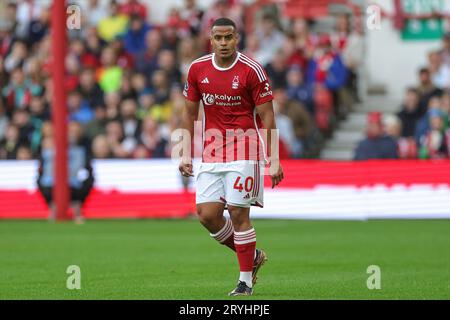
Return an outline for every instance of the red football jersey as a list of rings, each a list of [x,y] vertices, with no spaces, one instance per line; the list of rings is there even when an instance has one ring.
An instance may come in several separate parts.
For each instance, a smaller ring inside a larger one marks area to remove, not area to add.
[[[203,130],[203,151],[202,158],[204,162],[227,162],[239,160],[261,160],[265,159],[266,149],[265,144],[266,138],[262,128],[262,122],[256,111],[257,106],[274,99],[267,75],[263,68],[259,63],[238,51],[235,61],[228,68],[221,68],[215,63],[214,54],[204,56],[194,61],[190,66],[183,94],[188,100],[196,102],[202,101],[204,107]]]

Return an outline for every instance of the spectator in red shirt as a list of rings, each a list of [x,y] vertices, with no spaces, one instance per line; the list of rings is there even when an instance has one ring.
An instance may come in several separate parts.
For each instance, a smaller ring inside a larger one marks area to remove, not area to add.
[[[6,87],[2,88],[2,95],[5,100],[5,103],[8,116],[16,109],[22,109],[26,108],[29,104],[31,100],[32,95],[39,95],[42,91],[42,86],[33,84],[30,80],[26,78],[22,68],[16,68],[11,75],[10,81]]]
[[[129,0],[122,4],[119,8],[119,12],[122,14],[130,16],[135,15],[139,15],[142,19],[147,20],[148,14],[148,8],[137,0]]]
[[[174,28],[175,29],[175,33],[180,37],[187,37],[191,36],[190,26],[189,21],[183,19],[179,10],[179,9],[174,7],[170,11],[167,22],[166,26],[170,28]]]
[[[344,50],[347,44],[347,40],[350,33],[350,23],[349,16],[346,14],[341,14],[336,17],[336,19],[335,32],[331,35],[331,39],[332,43],[333,46],[336,51],[342,53]]]
[[[291,26],[290,30],[292,30],[292,35],[294,39],[294,44],[296,49],[300,51],[303,56],[308,59],[312,57],[316,46],[318,42],[318,37],[310,32],[309,27],[309,22],[301,17],[291,21]],[[306,65],[302,65],[302,67],[306,67]]]
[[[124,42],[119,38],[112,41],[110,46],[114,49],[117,55],[117,65],[123,69],[126,70],[130,70],[134,69],[135,65],[135,60],[134,55],[131,54],[125,50]]]
[[[0,21],[0,57],[6,57],[6,56],[10,51],[13,41],[13,30],[14,26],[11,22],[5,21]]]
[[[296,43],[296,37],[292,34],[286,36],[284,40],[282,49],[287,58],[287,62],[288,66],[297,66],[304,70],[306,69],[308,61],[306,54],[304,49],[299,48]]]
[[[75,55],[78,59],[79,60],[82,67],[87,68],[95,68],[94,69],[100,66],[100,62],[98,57],[93,53],[88,51],[88,50],[85,43],[80,39],[75,39],[71,41],[70,46],[69,53]]]
[[[75,55],[67,55],[65,63],[67,72],[65,80],[66,89],[69,91],[72,91],[76,89],[79,83],[79,76],[80,64]]]

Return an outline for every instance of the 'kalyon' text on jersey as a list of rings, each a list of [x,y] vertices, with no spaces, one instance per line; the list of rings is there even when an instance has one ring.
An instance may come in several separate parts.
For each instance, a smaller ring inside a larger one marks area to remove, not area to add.
[[[227,162],[241,160],[263,160],[265,156],[265,135],[262,129],[262,122],[256,111],[256,107],[274,99],[267,75],[259,63],[243,54],[238,52],[236,59],[231,66],[224,68],[219,67],[215,62],[213,54],[206,55],[194,61],[189,68],[187,79],[183,93],[188,100],[196,102],[202,101],[204,107],[203,130],[203,162]]]

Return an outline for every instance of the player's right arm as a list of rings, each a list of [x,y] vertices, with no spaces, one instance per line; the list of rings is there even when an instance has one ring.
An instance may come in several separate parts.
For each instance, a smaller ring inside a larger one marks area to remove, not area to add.
[[[193,168],[192,163],[191,152],[192,138],[194,134],[194,124],[198,117],[199,107],[199,102],[191,101],[186,99],[185,107],[183,112],[182,121],[183,136],[182,139],[183,143],[182,150],[182,154],[181,161],[179,167],[180,172],[185,176],[193,176]]]
[[[198,117],[199,109],[200,93],[197,84],[195,74],[195,68],[193,64],[189,69],[183,94],[185,97],[185,106],[182,117],[182,127],[183,131],[182,136],[182,154],[179,169],[183,176],[193,176],[193,170],[191,154],[192,139],[194,134],[194,124]]]

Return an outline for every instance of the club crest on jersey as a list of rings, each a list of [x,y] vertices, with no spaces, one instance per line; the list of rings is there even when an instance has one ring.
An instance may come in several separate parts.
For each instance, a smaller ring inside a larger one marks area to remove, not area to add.
[[[239,85],[239,76],[234,76],[234,78],[232,82],[232,89],[238,89]]]

